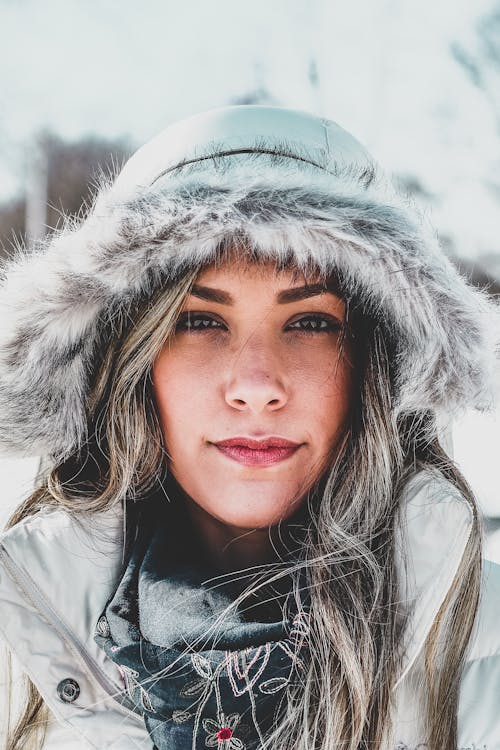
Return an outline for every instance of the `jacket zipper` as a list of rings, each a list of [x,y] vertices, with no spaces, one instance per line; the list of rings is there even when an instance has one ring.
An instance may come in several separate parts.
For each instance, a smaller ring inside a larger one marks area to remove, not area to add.
[[[31,604],[46,620],[56,631],[72,650],[76,650],[91,674],[101,687],[126,711],[127,715],[129,711],[133,713],[135,718],[138,715],[133,702],[124,695],[120,694],[111,680],[92,658],[78,638],[76,638],[67,626],[50,606],[32,583],[26,572],[15,563],[7,549],[0,542],[0,563],[3,563],[7,571]]]

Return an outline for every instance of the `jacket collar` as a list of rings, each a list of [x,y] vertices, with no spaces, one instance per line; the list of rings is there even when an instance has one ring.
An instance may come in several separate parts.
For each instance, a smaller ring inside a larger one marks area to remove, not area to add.
[[[87,651],[100,662],[99,649],[93,639],[95,626],[106,603],[115,590],[122,565],[123,547],[121,543],[123,520],[122,513],[117,508],[95,515],[92,522],[75,518],[61,511],[46,510],[17,525],[2,536],[2,543],[15,563],[27,572],[34,586],[48,599],[51,609],[63,616],[69,629],[84,643]],[[435,617],[449,590],[460,563],[472,528],[473,516],[470,506],[456,488],[443,478],[437,470],[426,470],[413,475],[402,492],[400,520],[396,534],[396,558],[402,609],[408,614],[403,640],[402,671],[395,688],[413,666],[422,649]],[[62,564],[68,576],[60,576]]]
[[[396,560],[402,605],[407,614],[407,622],[404,633],[402,671],[394,688],[396,688],[415,663],[423,647],[434,620],[450,588],[463,556],[473,525],[473,510],[459,491],[437,471],[426,470],[414,475],[404,489],[401,506],[401,523],[397,526],[396,543]]]

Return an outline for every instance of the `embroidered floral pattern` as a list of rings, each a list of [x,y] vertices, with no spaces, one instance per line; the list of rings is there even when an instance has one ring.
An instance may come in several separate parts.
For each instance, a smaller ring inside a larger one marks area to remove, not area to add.
[[[223,713],[220,713],[215,721],[209,718],[204,719],[202,723],[204,729],[208,734],[205,740],[206,747],[217,747],[223,750],[245,750],[245,745],[242,740],[235,736],[234,731],[240,722],[240,718],[239,714],[234,713],[227,716]]]
[[[259,685],[259,689],[261,693],[266,694],[273,694],[278,692],[283,689],[289,684],[289,680],[286,678],[270,678]]]
[[[191,663],[195,671],[200,677],[187,683],[181,691],[181,695],[185,697],[190,697],[202,694],[206,692],[210,692],[213,686],[214,674],[210,662],[200,654],[195,653],[191,655]]]
[[[145,710],[156,714],[156,712],[153,706],[148,691],[138,682],[139,672],[123,665],[118,666],[124,680],[126,692],[131,700],[135,703],[137,691],[139,692],[139,699],[141,707]]]
[[[146,674],[125,665],[116,657],[116,663],[122,676],[127,695],[143,713],[155,714],[167,729],[168,721],[180,728],[184,726],[188,733],[191,750],[199,750],[201,742],[205,747],[214,747],[220,750],[248,750],[257,742],[259,747],[264,745],[264,738],[280,704],[279,694],[290,684],[294,670],[304,670],[303,656],[308,644],[309,618],[304,612],[294,618],[288,637],[241,649],[194,652],[181,655],[175,651],[173,661],[166,661],[160,672],[156,661],[146,663],[141,653],[141,661]],[[167,714],[154,708],[153,697],[162,705],[165,697],[171,707]],[[108,638],[107,654],[117,653]],[[104,636],[105,624],[101,622],[99,635]],[[175,694],[186,702],[175,704]],[[248,716],[249,722],[241,722],[242,715]]]
[[[190,658],[193,670],[199,676],[194,680],[190,680],[180,691],[183,697],[198,698],[191,707],[196,707],[194,718],[193,741],[192,748],[195,748],[200,725],[208,734],[205,743],[207,747],[218,747],[222,750],[242,750],[246,747],[241,737],[246,727],[240,724],[240,714],[226,714],[223,705],[221,677],[227,677],[234,698],[247,697],[250,703],[250,712],[257,735],[262,745],[264,741],[257,714],[256,697],[255,689],[263,696],[271,696],[285,689],[290,683],[294,668],[304,669],[304,664],[299,654],[306,644],[309,631],[309,616],[305,613],[299,613],[293,621],[289,638],[239,650],[225,652],[223,660],[214,668],[208,659],[199,653],[193,653]],[[279,669],[285,671],[285,676],[269,676],[268,667],[273,654],[277,654],[281,650],[287,658],[278,660]],[[215,697],[217,720],[202,718],[204,710],[211,696]],[[240,728],[239,736],[234,735],[237,724]]]
[[[236,697],[240,696],[252,689],[262,675],[268,663],[271,652],[272,644],[268,643],[261,646],[248,648],[240,651],[226,652],[227,666],[227,671],[233,692]]]
[[[172,721],[176,724],[182,724],[187,722],[193,716],[189,711],[181,710],[174,710],[172,713]]]

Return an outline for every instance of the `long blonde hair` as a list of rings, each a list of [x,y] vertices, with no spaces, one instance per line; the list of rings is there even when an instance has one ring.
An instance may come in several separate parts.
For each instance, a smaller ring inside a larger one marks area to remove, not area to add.
[[[481,530],[473,492],[439,443],[435,417],[427,412],[415,413],[396,421],[391,410],[392,376],[392,342],[381,324],[366,315],[361,302],[348,300],[349,320],[343,335],[353,336],[358,391],[349,426],[336,457],[315,486],[303,561],[311,603],[310,658],[305,676],[288,690],[281,721],[266,740],[265,748],[296,750],[381,750],[391,735],[392,689],[398,675],[402,627],[394,559],[394,533],[398,520],[400,490],[417,470],[428,467],[444,476],[460,491],[473,508],[474,524],[459,570],[425,644],[425,666],[428,697],[421,723],[429,750],[455,750],[457,743],[457,714],[460,678],[479,599],[481,564]],[[200,269],[196,268],[133,309],[96,364],[88,406],[89,424],[87,443],[62,462],[50,468],[41,485],[11,517],[8,528],[49,505],[90,514],[130,500],[139,502],[158,485],[165,470],[166,452],[154,402],[150,374],[153,361],[173,332],[179,311]],[[29,701],[7,741],[6,750],[41,746],[48,713],[35,687],[27,680]],[[285,573],[276,571],[275,580]]]

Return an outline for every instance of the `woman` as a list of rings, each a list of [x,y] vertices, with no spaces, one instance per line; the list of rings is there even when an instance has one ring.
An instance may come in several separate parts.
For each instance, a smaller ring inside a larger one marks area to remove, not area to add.
[[[260,106],[215,108],[176,124],[138,151],[110,187],[103,187],[85,222],[68,226],[36,253],[18,257],[7,270],[1,298],[1,442],[4,449],[49,457],[40,485],[12,518],[0,546],[3,637],[31,681],[28,704],[6,747],[26,748],[34,727],[42,730],[37,745],[49,748],[305,748],[350,750],[500,748],[498,633],[494,616],[500,590],[497,567],[481,560],[481,525],[473,494],[442,446],[447,423],[462,407],[488,408],[493,390],[498,307],[456,273],[415,207],[395,191],[360,144],[336,124],[297,110]]]

